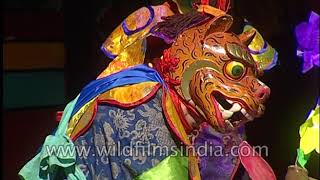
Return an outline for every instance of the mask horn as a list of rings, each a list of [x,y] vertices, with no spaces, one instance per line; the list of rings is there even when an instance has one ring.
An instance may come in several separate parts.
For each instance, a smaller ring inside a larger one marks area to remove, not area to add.
[[[249,30],[251,31],[246,31],[241,34],[238,36],[241,42],[247,46],[249,46],[252,41],[254,38],[256,34],[256,31],[254,30]]]

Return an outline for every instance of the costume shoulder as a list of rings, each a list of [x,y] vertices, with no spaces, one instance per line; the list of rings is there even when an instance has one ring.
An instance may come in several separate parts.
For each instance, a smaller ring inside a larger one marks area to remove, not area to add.
[[[127,69],[127,70],[119,72],[113,75],[94,81],[84,88],[80,95],[82,94],[83,100],[79,100],[79,102],[83,101],[83,103],[80,103],[78,109],[73,115],[69,122],[67,132],[67,136],[74,140],[86,130],[91,124],[95,116],[98,105],[105,103],[123,108],[129,109],[139,105],[152,99],[161,86],[162,86],[161,79],[154,78],[148,79],[143,76],[153,75],[157,76],[156,70],[152,72],[155,74],[149,73],[144,74],[141,70],[135,71],[131,69]],[[137,75],[133,78],[135,72]],[[90,92],[91,88],[93,90]],[[86,98],[91,97],[93,98]]]

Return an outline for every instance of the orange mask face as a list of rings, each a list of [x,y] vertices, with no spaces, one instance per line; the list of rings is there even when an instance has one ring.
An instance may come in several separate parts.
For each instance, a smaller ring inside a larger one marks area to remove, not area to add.
[[[251,120],[262,115],[264,108],[264,104],[270,93],[270,89],[260,81],[258,80],[257,76],[262,74],[262,70],[258,69],[259,65],[254,61],[248,50],[248,46],[256,32],[248,32],[238,35],[226,31],[231,27],[233,17],[226,15],[220,17],[216,17],[200,25],[188,29],[179,34],[175,41],[169,49],[170,55],[180,60],[170,73],[170,78],[182,82],[174,87],[177,91],[186,101],[191,102],[195,107],[204,117],[208,123],[216,129],[222,132],[231,131]]]

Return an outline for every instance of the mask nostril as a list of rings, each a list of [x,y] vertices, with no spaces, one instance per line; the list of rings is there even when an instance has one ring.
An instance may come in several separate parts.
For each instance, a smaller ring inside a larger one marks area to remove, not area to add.
[[[263,99],[264,95],[265,97],[265,91],[264,93],[263,91],[259,93],[258,96],[259,99]]]
[[[256,92],[256,99],[257,97],[260,101],[264,102],[268,97],[270,93],[270,91],[268,87],[263,87],[263,86],[259,88]]]

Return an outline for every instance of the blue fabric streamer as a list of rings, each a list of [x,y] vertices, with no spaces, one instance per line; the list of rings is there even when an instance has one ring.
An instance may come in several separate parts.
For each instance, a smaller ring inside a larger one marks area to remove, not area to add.
[[[115,87],[139,83],[149,81],[158,82],[165,86],[166,88],[166,86],[163,80],[156,70],[152,69],[147,66],[142,64],[143,65],[138,65],[131,68],[126,69],[119,72],[100,79],[95,80],[90,83],[81,91],[79,99],[76,104],[74,109],[73,110],[72,115],[74,115],[81,107],[94,98],[100,94]]]

